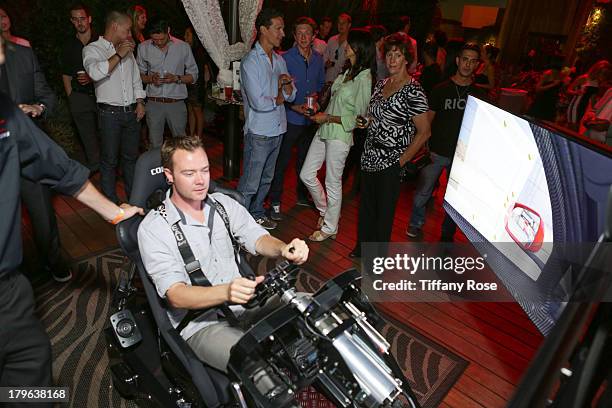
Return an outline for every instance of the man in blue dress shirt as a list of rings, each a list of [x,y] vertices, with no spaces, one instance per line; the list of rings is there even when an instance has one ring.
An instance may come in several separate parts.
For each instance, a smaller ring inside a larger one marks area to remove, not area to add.
[[[280,208],[285,173],[290,160],[293,146],[297,145],[296,173],[297,177],[297,205],[310,206],[307,189],[298,177],[317,126],[306,116],[315,112],[307,112],[306,97],[317,95],[321,90],[325,82],[325,72],[322,54],[313,49],[313,41],[317,23],[309,17],[299,17],[294,24],[295,45],[283,55],[289,73],[296,83],[298,88],[295,99],[292,103],[285,102],[287,110],[287,131],[282,142],[269,195],[270,205],[270,217],[276,221],[282,220]]]
[[[295,101],[296,89],[290,76],[283,58],[274,52],[274,47],[279,47],[284,36],[284,23],[282,14],[272,9],[263,9],[258,16],[256,22],[259,33],[258,40],[253,48],[243,59],[241,65],[241,87],[245,111],[243,172],[238,185],[238,190],[245,196],[245,205],[258,224],[267,229],[274,229],[277,224],[266,216],[263,204],[269,190],[274,174],[274,170],[282,140],[287,128],[287,124],[284,103]]]

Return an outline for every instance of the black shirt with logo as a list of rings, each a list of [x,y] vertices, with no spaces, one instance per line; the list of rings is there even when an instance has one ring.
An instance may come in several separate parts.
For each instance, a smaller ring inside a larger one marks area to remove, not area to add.
[[[77,72],[81,71],[85,71],[83,63],[82,51],[85,45],[75,36],[71,36],[67,41],[63,49],[61,62],[62,68],[62,74],[72,77],[71,83],[73,92],[74,91],[90,95],[94,95],[94,89],[93,82],[82,86],[77,80]],[[98,40],[99,36],[92,31],[91,37],[87,45],[90,43]]]
[[[430,110],[434,111],[435,115],[431,127],[431,137],[429,141],[429,147],[431,151],[444,157],[453,158],[459,134],[468,94],[471,94],[481,98],[486,98],[486,93],[482,89],[473,85],[465,86],[461,86],[449,79],[433,88],[429,100]]]
[[[0,280],[16,270],[22,259],[20,185],[20,177],[49,186],[54,190],[71,196],[80,190],[89,177],[89,170],[73,160],[41,130],[4,93],[0,93],[0,189],[2,196],[0,200],[0,213],[2,217],[0,224]]]

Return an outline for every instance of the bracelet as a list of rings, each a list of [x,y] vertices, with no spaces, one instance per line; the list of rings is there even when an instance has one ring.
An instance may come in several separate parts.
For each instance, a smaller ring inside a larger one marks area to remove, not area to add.
[[[112,225],[116,225],[117,224],[124,218],[125,214],[125,213],[124,209],[120,207],[119,209],[119,213],[111,220],[108,222],[112,224]]]
[[[122,57],[117,53],[114,54],[120,59],[118,60],[122,61],[123,57]]]

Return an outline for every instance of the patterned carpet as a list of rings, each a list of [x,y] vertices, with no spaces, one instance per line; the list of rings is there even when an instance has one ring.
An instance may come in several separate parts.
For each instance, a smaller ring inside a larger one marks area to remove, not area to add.
[[[103,330],[111,313],[112,294],[125,259],[118,249],[81,261],[76,265],[73,279],[67,284],[58,284],[49,280],[33,284],[37,301],[37,313],[50,336],[53,349],[53,374],[56,385],[70,387],[71,401],[67,406],[83,408],[134,407],[133,403],[123,400],[114,390],[111,384]],[[392,350],[421,404],[425,408],[436,407],[466,368],[467,362],[447,349],[399,322],[392,321],[385,316],[388,322],[382,332],[392,345]],[[312,388],[299,394],[302,407],[317,408],[334,407]],[[301,273],[297,286],[300,290],[313,291],[320,286],[321,280],[309,273]],[[254,258],[250,261],[258,272],[268,271],[271,260]]]

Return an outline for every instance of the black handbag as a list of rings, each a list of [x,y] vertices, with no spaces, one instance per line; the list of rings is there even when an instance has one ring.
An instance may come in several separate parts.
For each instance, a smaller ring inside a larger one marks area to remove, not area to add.
[[[400,171],[400,179],[402,182],[416,177],[421,170],[432,162],[430,155],[429,150],[427,146],[423,146],[414,156],[413,158],[404,165]]]

